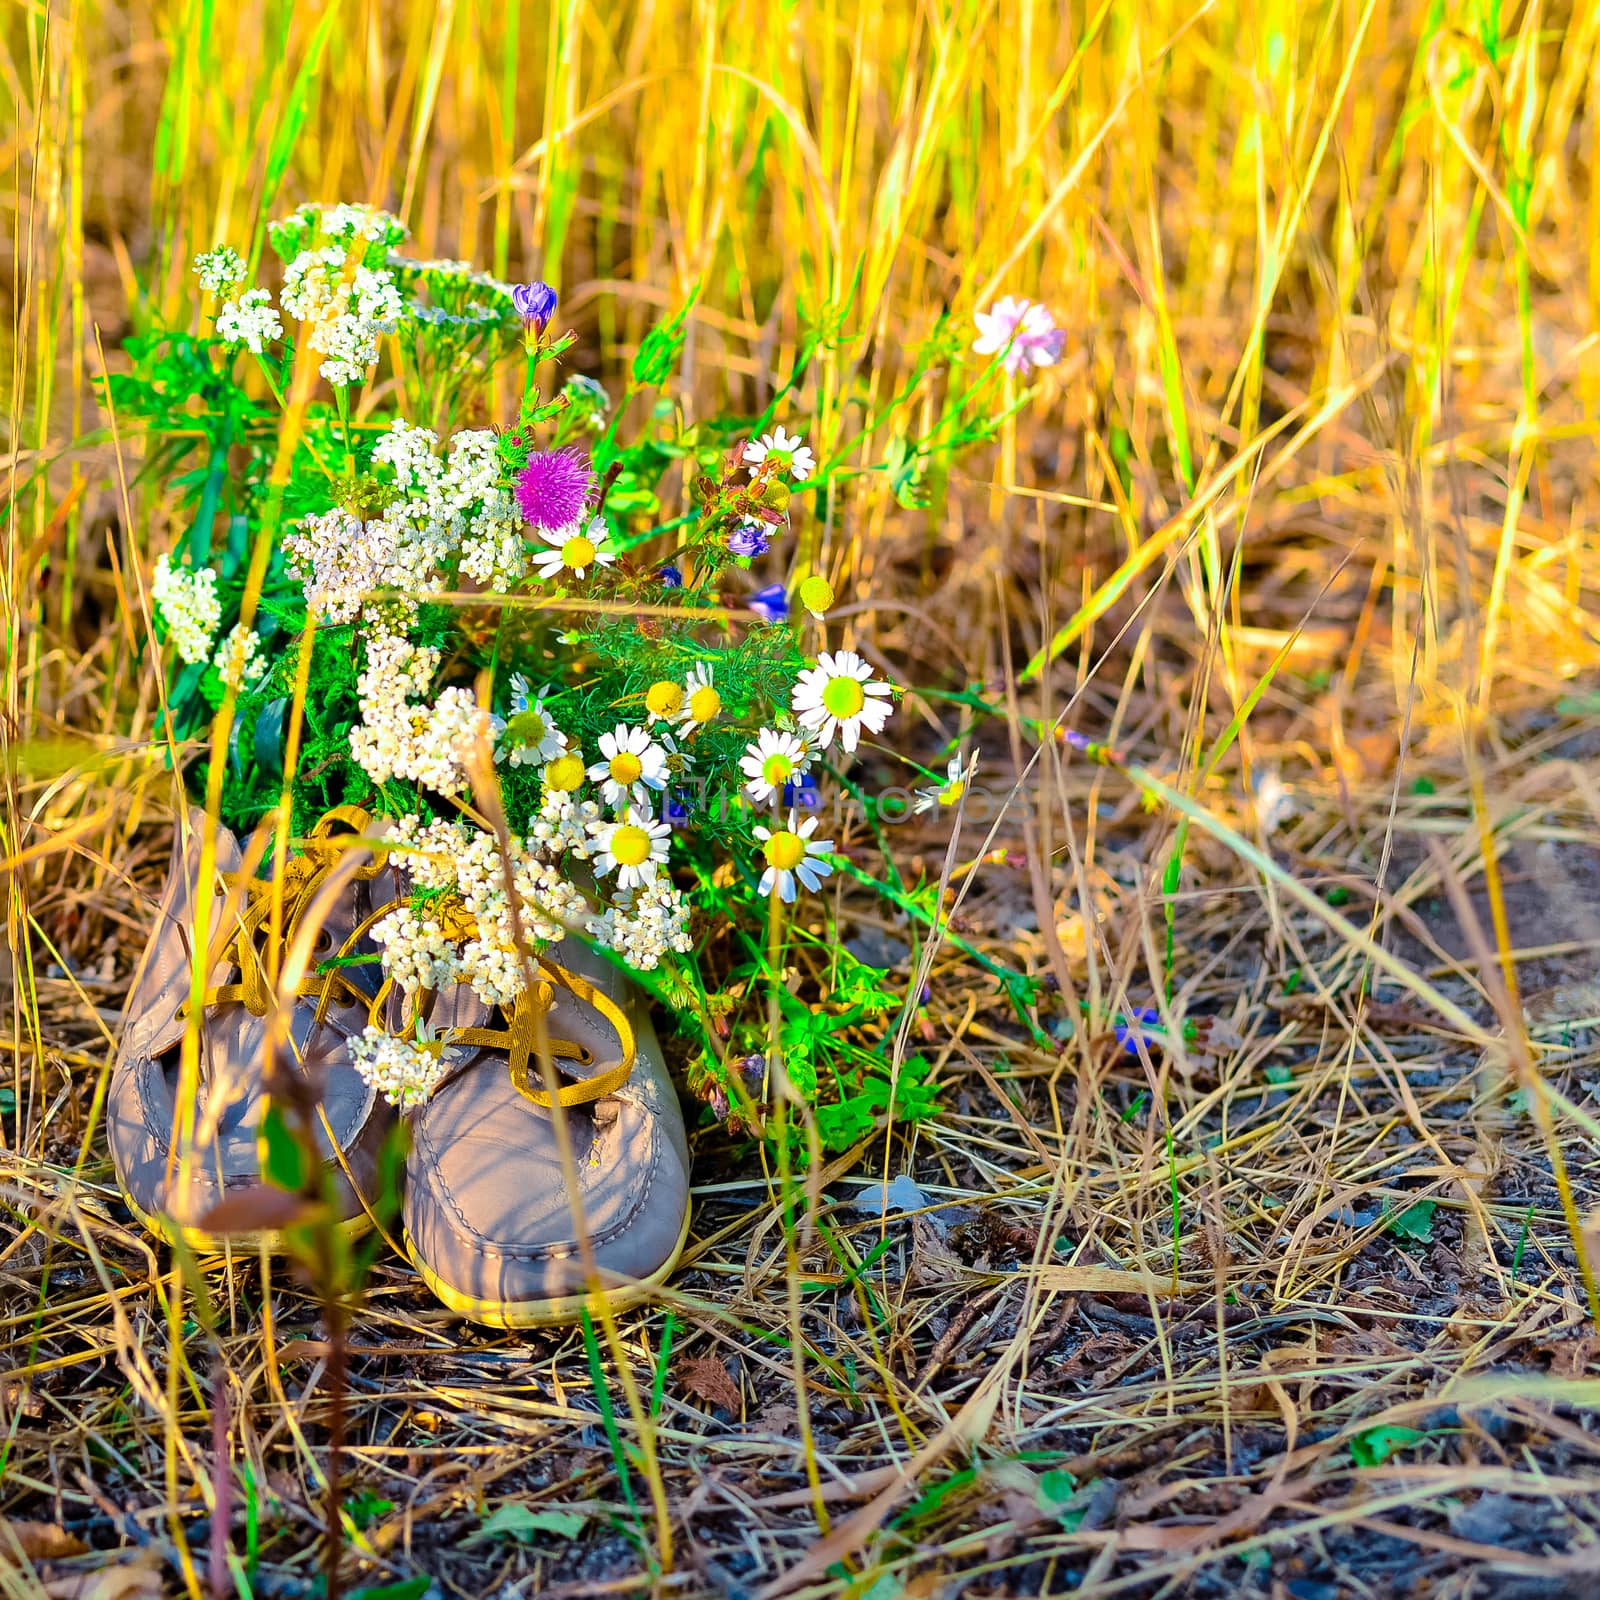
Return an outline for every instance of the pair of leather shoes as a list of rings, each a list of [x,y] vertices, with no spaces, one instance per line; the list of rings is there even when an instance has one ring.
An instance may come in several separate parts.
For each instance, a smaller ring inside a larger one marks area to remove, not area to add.
[[[154,930],[130,995],[108,1099],[108,1133],[117,1180],[131,1208],[154,1233],[179,1232],[194,1250],[219,1250],[225,1239],[206,1224],[224,1200],[262,1183],[257,1133],[269,1097],[307,1106],[338,1225],[354,1237],[372,1227],[382,1149],[398,1115],[411,1122],[403,1216],[405,1248],[422,1279],[447,1306],[476,1321],[507,1328],[574,1319],[597,1287],[617,1309],[641,1299],[672,1271],[688,1234],[689,1166],[682,1115],[646,1011],[622,973],[573,939],[540,959],[540,981],[509,1026],[463,984],[434,996],[428,1031],[443,1040],[443,1075],[424,1103],[402,1114],[392,1109],[351,1061],[351,1045],[388,1003],[368,927],[407,890],[399,869],[358,840],[368,821],[359,813],[331,814],[287,867],[280,891],[259,880],[232,833],[217,826],[210,947],[197,1023],[198,1069],[182,1070],[195,973],[194,928],[204,817],[195,810],[180,824]],[[269,973],[270,917],[278,917],[280,961]],[[540,1059],[560,1069],[553,1107]],[[275,1233],[259,1231],[230,1241],[277,1246]]]

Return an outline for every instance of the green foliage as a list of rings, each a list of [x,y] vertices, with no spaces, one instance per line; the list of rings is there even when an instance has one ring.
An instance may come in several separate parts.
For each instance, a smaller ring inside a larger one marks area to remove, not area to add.
[[[1427,1438],[1428,1434],[1407,1427],[1395,1425],[1380,1425],[1356,1434],[1350,1441],[1351,1458],[1357,1467],[1370,1468],[1383,1464],[1394,1454]]]
[[[391,1514],[395,1508],[395,1503],[390,1499],[379,1497],[371,1491],[362,1489],[345,1501],[345,1513],[358,1530],[364,1531],[374,1523]]]
[[[920,1053],[903,1063],[896,1083],[878,1071],[864,1074],[857,1092],[843,1096],[835,1103],[818,1105],[816,1114],[819,1136],[825,1149],[837,1152],[847,1149],[871,1130],[879,1116],[892,1109],[897,1124],[925,1120],[936,1114],[938,1090],[926,1082],[932,1066]]]
[[[531,1543],[537,1534],[547,1534],[563,1539],[575,1538],[590,1520],[587,1512],[549,1507],[531,1507],[521,1503],[508,1501],[501,1504],[483,1523],[473,1538],[506,1538],[519,1543]]]
[[[1387,1223],[1387,1231],[1404,1243],[1415,1244],[1428,1244],[1433,1242],[1433,1218],[1438,1202],[1431,1200],[1421,1200],[1392,1216]]]
[[[257,1137],[261,1173],[266,1182],[287,1192],[302,1193],[308,1189],[316,1169],[316,1163],[291,1125],[283,1109],[275,1102],[269,1102],[261,1114]]]

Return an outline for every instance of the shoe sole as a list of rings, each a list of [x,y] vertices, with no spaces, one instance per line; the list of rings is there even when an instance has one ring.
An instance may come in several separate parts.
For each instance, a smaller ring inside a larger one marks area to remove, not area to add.
[[[226,1235],[213,1235],[191,1225],[180,1226],[169,1218],[156,1216],[145,1211],[119,1183],[118,1187],[125,1204],[148,1233],[164,1242],[171,1243],[175,1234],[195,1255],[218,1256],[230,1253],[258,1252],[264,1247],[269,1255],[282,1255],[288,1253],[279,1229]],[[348,1242],[354,1243],[367,1236],[374,1227],[373,1219],[364,1212],[335,1225]]]
[[[450,1310],[478,1324],[509,1330],[568,1324],[577,1321],[598,1297],[613,1314],[631,1309],[649,1297],[675,1270],[687,1243],[691,1211],[687,1206],[681,1232],[667,1261],[646,1278],[634,1280],[596,1295],[586,1292],[541,1300],[510,1302],[482,1300],[456,1289],[441,1280],[422,1258],[407,1230],[403,1235],[408,1259],[431,1292]]]

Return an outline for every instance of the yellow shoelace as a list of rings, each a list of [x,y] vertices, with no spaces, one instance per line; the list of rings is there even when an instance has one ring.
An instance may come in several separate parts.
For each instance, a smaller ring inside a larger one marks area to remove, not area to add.
[[[246,902],[224,954],[239,971],[239,980],[207,989],[206,1005],[238,1002],[256,1016],[265,1016],[273,1000],[266,957],[275,896],[281,906],[281,951],[292,946],[304,918],[352,843],[366,833],[374,819],[359,807],[330,809],[315,825],[300,854],[285,861],[282,882],[237,873],[221,875],[231,891],[243,886]],[[537,1077],[541,1033],[550,1057],[588,1064],[594,1058],[586,1046],[550,1033],[547,1020],[558,986],[598,1012],[615,1030],[623,1054],[618,1064],[597,1075],[560,1084],[553,1101],[567,1108],[595,1102],[619,1089],[630,1077],[636,1058],[636,1039],[625,1012],[597,987],[540,954],[533,958],[542,977],[504,1008],[508,1026],[456,1028],[428,1046],[465,1045],[506,1051],[513,1086],[534,1104],[548,1108],[553,1099]],[[373,997],[352,982],[341,966],[371,927],[396,907],[388,902],[358,921],[334,953],[294,985],[297,997],[316,998],[319,1023],[336,995],[367,1010],[370,1024],[398,1036],[415,1035],[417,996],[404,1006],[398,1028],[387,1021],[395,983],[386,977]],[[429,912],[449,933],[471,938],[476,922],[452,893],[430,903]],[[386,867],[388,852],[380,845],[371,845],[372,858],[352,872],[353,881],[371,881]]]

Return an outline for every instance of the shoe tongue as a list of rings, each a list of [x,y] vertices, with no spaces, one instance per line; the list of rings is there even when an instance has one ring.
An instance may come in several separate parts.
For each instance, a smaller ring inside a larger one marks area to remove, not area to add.
[[[437,1034],[450,1030],[483,1027],[491,1020],[491,1009],[467,983],[455,983],[438,992],[428,1018],[429,1025]]]

